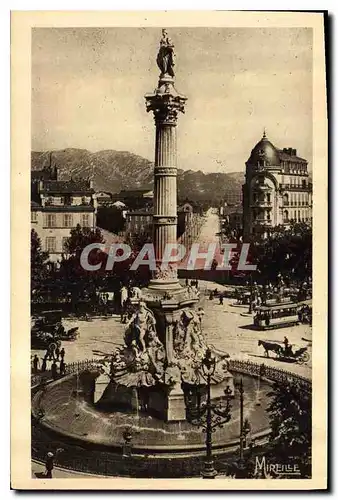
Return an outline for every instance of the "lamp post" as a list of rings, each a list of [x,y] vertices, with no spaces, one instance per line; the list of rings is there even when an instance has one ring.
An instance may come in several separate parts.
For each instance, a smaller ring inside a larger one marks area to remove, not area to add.
[[[240,452],[239,465],[242,470],[244,467],[244,449],[246,446],[247,435],[248,435],[251,429],[251,426],[247,418],[244,421],[244,396],[243,379],[241,378],[239,386],[240,404]]]
[[[221,402],[213,404],[211,398],[211,379],[215,371],[216,363],[216,359],[208,347],[201,364],[202,372],[202,376],[207,385],[207,396],[205,402],[201,402],[201,394],[198,386],[196,386],[196,393],[189,396],[187,407],[187,419],[192,424],[201,427],[206,434],[206,455],[204,463],[204,468],[202,472],[202,477],[206,479],[215,479],[217,472],[214,467],[214,463],[212,455],[212,433],[215,432],[217,427],[221,427],[231,419],[231,404],[230,402],[232,395],[231,389],[228,385],[224,391],[225,397],[225,405]]]
[[[252,273],[250,273],[250,299],[249,310],[249,314],[253,313],[252,312],[253,298],[253,282]]]
[[[241,378],[239,386],[240,404],[240,464],[243,464],[243,441],[244,437],[243,432],[243,416],[244,396],[243,379]]]
[[[124,441],[122,451],[123,452],[122,456],[125,457],[130,457],[131,455],[131,443],[133,436],[132,429],[129,427],[128,427],[124,430],[123,435],[123,437]]]

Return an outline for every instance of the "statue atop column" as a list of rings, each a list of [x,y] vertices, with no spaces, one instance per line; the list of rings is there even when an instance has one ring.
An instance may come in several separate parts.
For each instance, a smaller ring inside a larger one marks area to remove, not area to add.
[[[162,29],[162,37],[160,41],[160,46],[159,51],[157,57],[157,62],[158,66],[161,71],[161,76],[168,75],[172,77],[175,76],[173,67],[174,68],[175,63],[174,60],[175,56],[174,51],[174,46],[165,29]]]

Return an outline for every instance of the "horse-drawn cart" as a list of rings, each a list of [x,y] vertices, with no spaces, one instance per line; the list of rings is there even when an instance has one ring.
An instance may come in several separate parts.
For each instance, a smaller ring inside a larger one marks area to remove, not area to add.
[[[62,340],[75,340],[78,335],[78,327],[72,328],[66,331],[62,323],[62,310],[51,310],[42,312],[38,317],[34,318],[31,328],[31,347],[34,349],[48,349],[52,343],[57,346],[60,347]]]
[[[257,345],[263,347],[265,351],[265,356],[269,357],[269,352],[275,352],[275,358],[281,361],[292,362],[296,362],[300,364],[304,364],[310,360],[310,355],[307,347],[297,347],[294,351],[294,346],[290,345],[284,346],[282,342],[276,341],[271,341],[259,340]]]

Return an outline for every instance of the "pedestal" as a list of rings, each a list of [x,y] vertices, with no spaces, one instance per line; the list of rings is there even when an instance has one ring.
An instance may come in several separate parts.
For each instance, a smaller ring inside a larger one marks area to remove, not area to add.
[[[148,404],[148,411],[155,416],[167,422],[182,421],[186,419],[186,409],[185,405],[184,394],[179,384],[177,384],[172,388],[167,388],[162,386],[156,387],[150,392]]]

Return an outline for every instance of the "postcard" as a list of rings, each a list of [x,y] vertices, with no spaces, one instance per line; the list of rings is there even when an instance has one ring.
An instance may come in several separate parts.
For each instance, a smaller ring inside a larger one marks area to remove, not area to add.
[[[12,212],[11,487],[20,490],[327,490],[327,345],[327,252],[328,124],[327,120],[324,12],[94,12],[16,12],[11,17]]]

